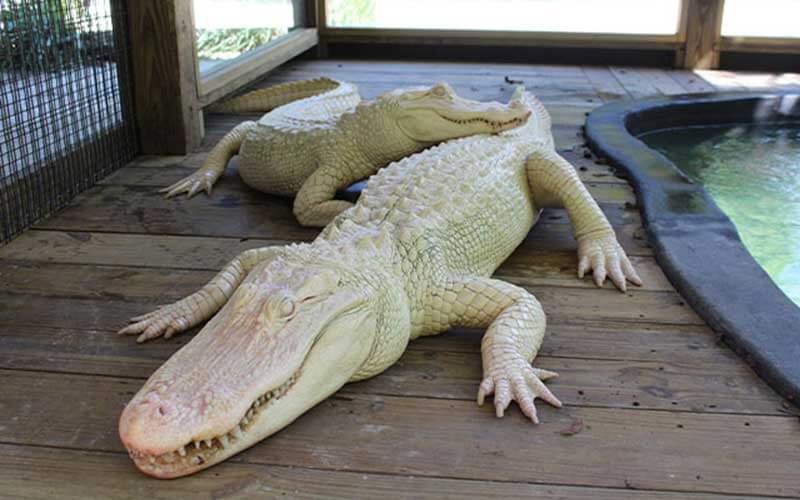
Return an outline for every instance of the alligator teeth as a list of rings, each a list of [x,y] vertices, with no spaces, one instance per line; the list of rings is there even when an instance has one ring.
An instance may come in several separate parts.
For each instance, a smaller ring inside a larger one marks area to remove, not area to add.
[[[141,461],[147,460],[151,467],[173,470],[186,464],[202,465],[208,462],[208,456],[215,451],[215,447],[225,449],[233,443],[243,439],[246,426],[255,419],[260,407],[265,405],[273,399],[280,398],[289,391],[298,378],[296,373],[287,382],[255,400],[237,425],[228,432],[220,436],[207,439],[189,441],[188,443],[174,451],[156,456],[147,455],[133,450],[128,451],[134,459]],[[208,451],[203,450],[204,444]],[[194,443],[194,449],[190,448]]]

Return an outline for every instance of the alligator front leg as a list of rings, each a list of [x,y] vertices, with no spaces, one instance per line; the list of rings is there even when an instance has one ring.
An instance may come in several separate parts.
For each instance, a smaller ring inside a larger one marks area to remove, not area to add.
[[[190,198],[200,191],[204,191],[210,196],[213,185],[223,173],[230,159],[237,154],[245,137],[249,131],[256,127],[256,123],[252,121],[247,121],[238,125],[227,134],[223,138],[212,150],[209,155],[198,170],[189,176],[159,191],[169,198],[184,193]]]
[[[184,331],[210,318],[226,303],[252,268],[260,262],[275,255],[280,250],[274,247],[246,250],[229,263],[208,283],[198,291],[174,303],[163,306],[152,312],[132,318],[130,324],[119,331],[119,335],[138,335],[137,342],[141,343],[163,335],[167,339],[173,335]]]
[[[442,301],[431,317],[431,321],[440,328],[455,326],[488,328],[481,345],[484,378],[480,384],[477,399],[479,405],[483,405],[486,396],[494,393],[494,404],[497,417],[501,417],[512,400],[516,401],[525,415],[535,423],[539,422],[534,400],[539,397],[557,408],[562,404],[542,382],[557,376],[555,372],[535,368],[530,364],[536,355],[544,337],[546,317],[538,301],[524,289],[496,279],[474,277],[451,284],[434,302]]]
[[[582,278],[587,271],[592,270],[595,284],[601,288],[607,275],[620,291],[626,291],[626,280],[641,286],[641,281],[625,252],[619,244],[612,227],[605,216],[580,179],[573,166],[554,151],[544,151],[531,155],[527,160],[526,169],[530,190],[536,206],[540,208],[565,208],[572,223],[578,246],[578,277]]]

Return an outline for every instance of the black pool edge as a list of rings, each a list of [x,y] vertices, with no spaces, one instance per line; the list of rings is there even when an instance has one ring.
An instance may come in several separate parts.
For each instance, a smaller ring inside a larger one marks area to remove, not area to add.
[[[775,390],[794,405],[800,408],[800,309],[773,282],[744,247],[732,222],[720,210],[702,186],[690,182],[671,161],[635,137],[650,130],[696,125],[752,123],[755,118],[771,122],[800,120],[800,106],[791,94],[708,94],[612,103],[598,108],[589,115],[586,125],[586,135],[589,146],[598,155],[607,159],[620,175],[628,178],[635,190],[646,230],[657,260],[670,281],[708,325]]]

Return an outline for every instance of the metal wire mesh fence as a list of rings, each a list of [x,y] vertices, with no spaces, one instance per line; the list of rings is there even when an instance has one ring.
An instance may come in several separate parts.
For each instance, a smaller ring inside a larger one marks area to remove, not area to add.
[[[38,220],[65,206],[74,196],[132,158],[137,150],[131,99],[124,0],[0,0],[0,244],[5,243]]]

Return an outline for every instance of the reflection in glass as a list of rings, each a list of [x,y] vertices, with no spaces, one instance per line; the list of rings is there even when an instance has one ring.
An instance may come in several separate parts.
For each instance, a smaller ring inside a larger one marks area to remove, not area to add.
[[[207,73],[251,50],[258,48],[276,38],[286,34],[295,26],[295,9],[293,0],[194,0],[193,6],[194,11],[198,60],[201,74]]]

